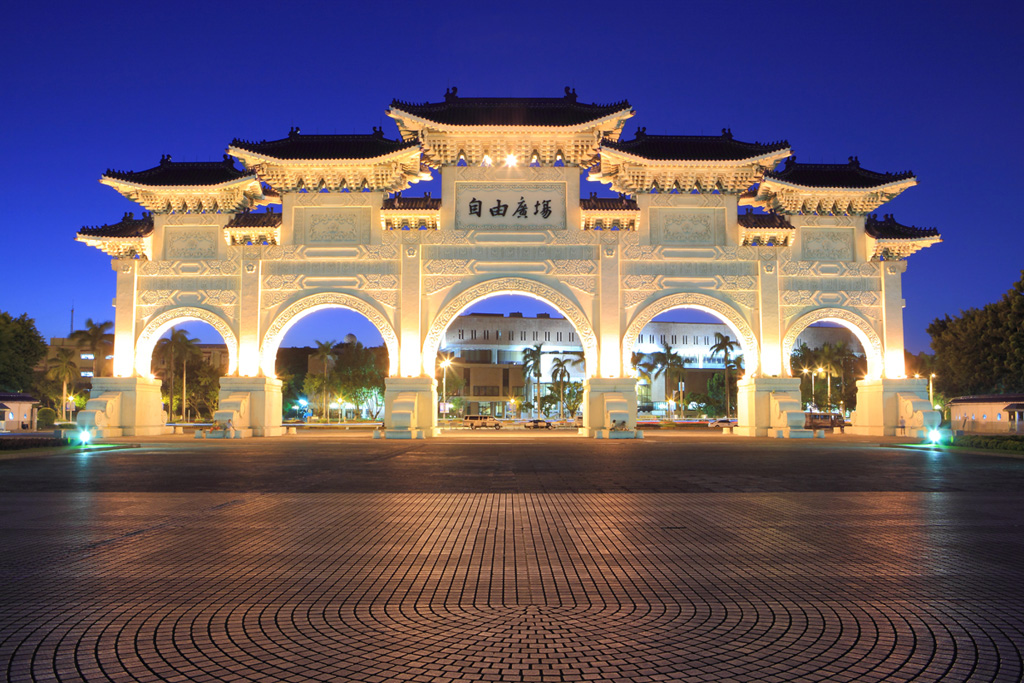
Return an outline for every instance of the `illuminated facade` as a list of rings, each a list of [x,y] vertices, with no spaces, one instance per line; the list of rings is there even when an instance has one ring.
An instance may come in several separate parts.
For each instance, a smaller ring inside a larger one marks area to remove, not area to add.
[[[440,103],[393,102],[387,113],[398,124],[399,139],[387,139],[380,129],[368,135],[302,135],[297,128],[280,141],[233,141],[223,162],[173,162],[168,156],[147,172],[106,172],[100,180],[139,204],[149,213],[78,233],[78,239],[110,253],[117,276],[114,378],[97,378],[79,424],[111,435],[161,432],[159,383],[150,368],[154,344],[165,330],[183,320],[203,320],[219,331],[228,347],[230,367],[221,384],[221,413],[259,436],[281,434],[280,381],[274,377],[276,352],[290,326],[313,311],[338,306],[362,313],[381,331],[390,357],[383,436],[403,439],[436,434],[437,352],[449,325],[473,303],[495,294],[520,293],[549,303],[573,324],[585,356],[584,432],[595,437],[633,437],[637,402],[631,357],[639,332],[659,314],[682,306],[699,309],[719,317],[740,344],[746,363],[737,398],[740,434],[802,435],[798,381],[788,363],[798,334],[816,321],[836,321],[854,332],[868,356],[868,376],[860,382],[856,430],[874,434],[893,433],[901,418],[911,425],[933,421],[924,380],[907,379],[904,366],[901,280],[908,254],[939,241],[937,233],[869,217],[869,213],[917,182],[913,175],[868,172],[854,159],[842,164],[799,164],[785,141],[766,144],[737,141],[728,130],[717,136],[650,136],[641,128],[632,140],[622,140],[623,127],[635,113],[628,103],[582,104],[570,89],[560,98],[461,98],[453,88]],[[443,196],[407,198],[396,193],[440,173]],[[579,198],[583,172],[619,193],[618,198]]]

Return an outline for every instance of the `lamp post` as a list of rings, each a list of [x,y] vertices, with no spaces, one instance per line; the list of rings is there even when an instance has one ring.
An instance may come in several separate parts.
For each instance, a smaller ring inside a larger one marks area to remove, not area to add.
[[[931,373],[929,377],[929,401],[934,407],[933,382],[934,378],[936,377],[936,373]]]
[[[446,382],[448,369],[452,363],[451,357],[447,357],[441,361],[440,365],[442,369],[442,403],[444,406],[445,417],[447,417]]]

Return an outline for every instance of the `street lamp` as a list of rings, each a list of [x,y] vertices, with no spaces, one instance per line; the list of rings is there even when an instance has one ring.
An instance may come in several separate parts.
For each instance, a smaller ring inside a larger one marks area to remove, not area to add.
[[[446,382],[448,369],[452,363],[451,356],[445,358],[441,361],[440,366],[442,369],[442,403],[444,406],[445,417],[447,417]]]
[[[306,399],[300,398],[295,405],[296,413],[297,413],[296,420],[299,416],[300,408],[305,408],[308,403]]]

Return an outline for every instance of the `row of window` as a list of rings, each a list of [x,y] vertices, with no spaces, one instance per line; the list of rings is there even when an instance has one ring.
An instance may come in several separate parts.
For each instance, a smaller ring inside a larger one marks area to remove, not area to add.
[[[678,343],[677,339],[677,335],[669,335],[661,334],[659,337],[659,342],[663,344],[667,343],[667,337],[671,338],[670,345],[675,345]],[[682,344],[687,345],[690,343],[688,335],[682,335]],[[647,335],[649,343],[655,343],[655,335],[651,334],[652,335]],[[694,335],[693,344],[700,344],[700,336]],[[710,344],[710,336],[703,336],[705,346]],[[644,342],[644,335],[638,335],[637,342],[639,344]]]
[[[555,341],[559,342],[566,341],[562,336],[567,335],[567,341],[572,343],[576,341],[574,332],[562,333],[564,332],[555,332]],[[457,329],[457,338],[460,340],[466,340],[465,329]],[[477,336],[478,330],[469,330],[469,340],[476,340]],[[509,330],[507,334],[506,339],[510,341],[514,341],[516,336],[514,331]],[[540,341],[540,331],[532,331],[532,341]],[[490,330],[485,330],[482,330],[482,339],[486,340],[490,340]],[[545,330],[543,341],[552,341],[551,332]],[[527,341],[527,331],[520,331],[519,341]],[[495,330],[495,339],[499,340],[502,339],[502,330]]]

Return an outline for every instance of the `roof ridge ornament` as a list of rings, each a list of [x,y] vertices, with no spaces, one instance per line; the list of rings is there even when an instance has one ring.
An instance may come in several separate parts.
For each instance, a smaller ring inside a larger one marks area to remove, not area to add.
[[[458,99],[457,92],[457,87],[453,87],[446,89],[445,96],[445,101],[450,102]]]
[[[851,156],[848,158],[849,166],[852,168],[859,168],[860,166],[859,158],[856,156]]]
[[[733,140],[733,135],[730,128],[722,128],[722,137],[729,140]],[[754,144],[759,144],[758,142]]]
[[[165,154],[161,156],[160,164],[162,165],[166,165],[172,162],[172,156],[169,154]]]
[[[292,126],[289,131],[289,134],[288,134],[290,138],[299,136],[300,134],[300,128],[297,126]]]
[[[568,101],[575,103],[577,100],[577,96],[575,88],[570,89],[570,86],[565,86],[564,91],[565,93],[564,98]]]

